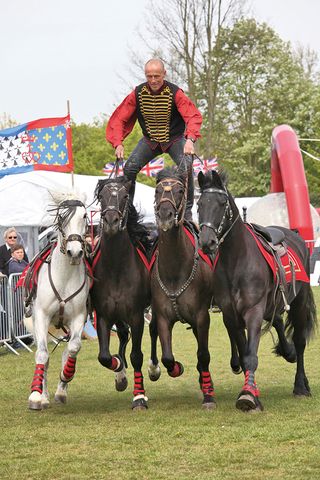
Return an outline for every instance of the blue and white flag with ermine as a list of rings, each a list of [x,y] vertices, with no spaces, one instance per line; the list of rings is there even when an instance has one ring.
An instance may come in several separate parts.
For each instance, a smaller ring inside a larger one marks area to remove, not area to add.
[[[70,114],[65,117],[40,119],[0,131],[0,177],[7,175],[26,172],[34,170],[48,170],[64,172],[68,172],[73,171],[72,140],[71,135]]]

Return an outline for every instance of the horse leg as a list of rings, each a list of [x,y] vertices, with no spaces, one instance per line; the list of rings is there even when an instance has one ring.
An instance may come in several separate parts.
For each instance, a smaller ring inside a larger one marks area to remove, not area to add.
[[[197,356],[198,360],[197,365],[197,369],[199,373],[199,381],[203,396],[202,407],[208,409],[212,409],[216,407],[214,388],[213,383],[209,369],[210,355],[208,348],[208,342],[210,318],[207,310],[199,313],[197,317],[196,336],[198,345]]]
[[[141,348],[142,337],[144,328],[144,319],[143,312],[135,315],[133,319],[133,323],[131,327],[132,337],[132,348],[130,356],[131,362],[134,369],[134,386],[132,406],[133,410],[145,410],[149,407],[147,403],[148,399],[145,394],[143,379],[142,369],[143,359],[143,354]]]
[[[288,322],[289,326],[293,326],[293,334],[292,338],[294,343],[297,355],[297,365],[293,393],[297,397],[307,397],[311,396],[311,392],[305,371],[304,364],[304,351],[306,346],[307,340],[312,334],[314,330],[316,319],[316,314],[312,291],[308,284],[303,284],[298,294],[291,304],[289,313],[288,314]]]
[[[149,324],[149,332],[151,340],[151,357],[149,361],[148,367],[148,371],[149,377],[151,381],[157,381],[160,377],[161,371],[157,355],[157,344],[158,334],[156,317],[153,311],[151,320]]]
[[[74,378],[75,371],[76,367],[76,361],[77,355],[80,350],[81,346],[81,336],[86,318],[84,315],[80,315],[71,323],[70,330],[70,339],[67,346],[64,351],[62,357],[62,369],[60,373],[60,380],[58,384],[57,389],[55,393],[55,401],[62,404],[66,403],[67,399],[67,390],[69,382]]]
[[[231,352],[230,366],[232,370],[233,373],[237,375],[241,373],[242,369],[240,363],[239,355],[234,333],[233,329],[228,317],[224,314],[223,313],[223,318],[224,324],[227,330],[230,342]]]
[[[245,381],[244,385],[236,401],[236,408],[246,412],[253,411],[258,412],[263,410],[263,407],[259,399],[260,393],[255,381],[255,372],[258,366],[258,358],[257,354],[260,340],[262,320],[263,316],[261,307],[258,305],[245,313],[244,320],[247,327],[248,337],[246,348],[243,360],[244,367]]]
[[[288,341],[285,334],[284,324],[281,315],[276,315],[273,322],[273,325],[278,335],[278,341],[273,350],[274,353],[278,356],[282,356],[287,362],[294,363],[297,361],[297,357],[295,347],[293,343]]]
[[[157,320],[158,332],[162,349],[162,356],[161,360],[167,371],[170,376],[175,378],[181,376],[185,370],[181,362],[176,361],[173,355],[172,348],[172,332],[173,324],[169,324],[169,322],[164,316],[159,316]]]
[[[119,340],[119,356],[123,361],[123,367],[121,371],[115,373],[115,386],[117,391],[125,391],[128,385],[128,382],[126,374],[126,368],[128,367],[125,354],[127,345],[129,341],[129,326],[123,322],[122,324],[117,324],[117,333]]]
[[[119,378],[116,377],[116,388],[118,391],[122,391],[126,389],[127,383],[126,374],[124,361],[122,359],[119,355],[111,355],[109,347],[110,343],[110,328],[107,327],[107,323],[105,319],[97,312],[97,330],[99,345],[99,350],[98,359],[101,364],[105,367],[115,372],[116,374],[119,373]]]
[[[34,321],[34,332],[37,348],[35,355],[35,362],[36,362],[33,379],[31,386],[31,393],[28,401],[30,410],[41,410],[49,406],[49,396],[47,386],[47,371],[49,363],[49,354],[47,344],[47,337],[49,322],[49,320],[43,311],[41,312],[37,312]]]

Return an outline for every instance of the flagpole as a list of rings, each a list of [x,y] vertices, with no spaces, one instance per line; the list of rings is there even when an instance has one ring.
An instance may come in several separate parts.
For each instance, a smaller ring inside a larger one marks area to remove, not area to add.
[[[71,173],[71,177],[72,189],[74,189],[74,170],[72,170]],[[67,100],[67,114],[70,115],[70,102],[71,101]]]

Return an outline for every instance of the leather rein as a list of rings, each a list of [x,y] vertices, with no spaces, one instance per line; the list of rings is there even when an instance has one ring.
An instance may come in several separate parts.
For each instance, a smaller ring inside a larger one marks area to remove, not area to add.
[[[202,194],[209,193],[216,193],[221,194],[227,197],[226,205],[221,219],[218,227],[215,227],[212,222],[202,222],[199,226],[200,232],[205,225],[208,229],[212,229],[217,239],[217,249],[222,244],[229,233],[237,221],[240,217],[239,213],[233,222],[233,212],[230,204],[229,197],[228,193],[226,189],[208,188],[202,191]],[[227,219],[231,222],[230,227],[221,235]]]

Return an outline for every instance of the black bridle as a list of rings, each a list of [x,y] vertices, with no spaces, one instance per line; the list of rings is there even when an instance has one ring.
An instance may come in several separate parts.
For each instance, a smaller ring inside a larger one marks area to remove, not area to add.
[[[209,193],[207,194],[213,193],[213,194],[217,193],[226,196],[227,199],[224,211],[218,227],[215,227],[212,222],[203,222],[199,224],[200,232],[204,226],[208,228],[212,229],[217,239],[217,246],[223,243],[224,240],[231,230],[236,222],[239,218],[239,213],[233,222],[233,217],[234,213],[231,207],[228,193],[226,189],[220,189],[211,187],[211,188],[204,189],[201,193],[204,194]],[[224,226],[226,221],[232,222],[231,223],[230,227],[223,233]]]
[[[111,182],[104,186],[102,190],[106,189],[109,196],[109,203],[107,202],[107,206],[101,213],[101,223],[103,223],[103,218],[105,214],[109,211],[118,213],[120,218],[119,226],[119,230],[122,231],[126,229],[129,210],[129,194],[126,189],[124,185],[120,185],[115,182]],[[125,203],[123,208],[121,211],[120,206],[119,195],[122,190],[125,190]],[[100,203],[101,202],[102,192],[99,196]]]
[[[161,186],[162,190],[161,197],[159,201],[154,203],[155,215],[156,219],[160,218],[159,217],[159,211],[162,204],[168,202],[173,206],[175,213],[175,224],[176,226],[183,221],[186,206],[187,192],[187,176],[186,181],[184,185],[181,181],[174,178],[169,178],[158,182],[157,187]],[[177,205],[174,195],[173,188],[179,184],[184,190],[183,197],[179,205]]]

